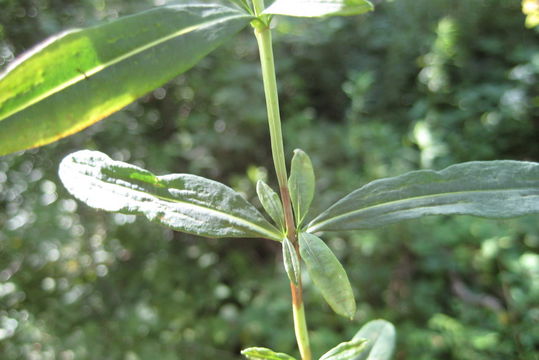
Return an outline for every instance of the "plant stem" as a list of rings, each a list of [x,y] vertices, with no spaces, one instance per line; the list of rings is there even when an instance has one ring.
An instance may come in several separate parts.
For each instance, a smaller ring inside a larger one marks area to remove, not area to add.
[[[278,97],[272,46],[271,41],[271,34],[269,29],[264,25],[255,29],[255,34],[258,42],[259,48],[265,94],[271,142],[271,146],[274,163],[280,188],[287,188],[287,172],[286,168],[282,136]]]
[[[264,0],[252,0],[254,11],[256,16],[259,16],[262,12],[264,9]]]
[[[311,360],[312,358],[309,341],[308,331],[306,321],[304,307],[302,299],[302,286],[300,281],[297,286],[290,282],[292,296],[294,325],[295,334],[302,360]]]
[[[255,35],[257,39],[259,48],[267,110],[273,160],[279,185],[285,216],[288,237],[291,242],[295,244],[296,242],[295,226],[287,181],[287,174],[282,136],[277,87],[270,29],[266,24],[260,23],[255,28]]]
[[[272,46],[272,41],[270,29],[263,19],[257,19],[253,25],[255,29],[255,35],[258,43],[263,79],[270,134],[272,154],[282,200],[285,216],[285,220],[288,239],[293,243],[299,256],[299,245],[296,237],[295,226],[287,180],[287,174],[283,144],[276,77]],[[297,285],[291,283],[292,303],[295,333],[302,360],[312,360],[307,327],[303,302],[301,279]],[[259,16],[264,8],[264,4],[263,0],[253,0],[253,5],[256,16]]]

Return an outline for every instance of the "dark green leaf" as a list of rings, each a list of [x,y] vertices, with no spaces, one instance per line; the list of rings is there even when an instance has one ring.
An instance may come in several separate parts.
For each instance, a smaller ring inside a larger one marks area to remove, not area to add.
[[[284,353],[277,353],[269,349],[261,347],[251,347],[253,348],[248,348],[241,351],[241,354],[245,356],[248,360],[294,360],[296,359]]]
[[[301,232],[299,236],[300,253],[306,265],[307,270],[316,287],[321,293],[326,301],[335,312],[341,315],[352,319],[356,310],[356,305],[352,289],[346,273],[343,267],[329,248],[321,239],[314,235]]]
[[[307,154],[300,149],[296,149],[292,160],[291,169],[291,173],[288,182],[289,189],[296,220],[296,225],[299,228],[309,209],[314,196],[315,186],[315,179],[314,172],[311,161]]]
[[[289,16],[306,17],[341,16],[356,15],[371,11],[375,8],[373,6],[369,1],[363,0],[277,0],[265,10],[264,10],[263,14],[283,15]]]
[[[260,201],[262,205],[265,210],[278,226],[280,229],[284,229],[285,227],[284,213],[281,201],[277,193],[272,190],[264,181],[258,180],[256,190]]]
[[[291,282],[297,285],[299,281],[301,275],[300,268],[300,264],[298,256],[293,244],[289,241],[287,237],[284,237],[282,244],[283,260],[286,272]]]
[[[366,348],[366,339],[360,338],[358,339],[354,339],[350,341],[341,343],[323,355],[319,360],[355,360],[357,356],[363,352]]]
[[[365,351],[352,360],[389,360],[393,353],[395,345],[396,333],[394,326],[387,321],[379,319],[371,321],[362,327],[354,337],[353,340],[367,339]]]
[[[312,221],[308,226],[308,232],[336,230],[368,229],[382,226],[403,220],[417,218],[427,215],[465,214],[491,218],[506,218],[539,212],[539,163],[511,161],[492,161],[490,162],[471,162],[454,165],[441,171],[424,170],[411,172],[398,177],[378,180],[368,184],[344,197]]]
[[[283,236],[274,226],[268,223],[260,213],[239,194],[230,188],[220,183],[190,174],[176,174],[157,176],[148,171],[132,165],[112,160],[107,156],[99,152],[83,150],[69,155],[60,163],[59,175],[66,188],[77,198],[92,207],[108,211],[129,214],[143,215],[150,220],[167,226],[176,230],[208,237],[259,237],[281,241]]]
[[[77,132],[113,113],[150,91],[189,69],[212,50],[249,23],[251,17],[240,11],[216,5],[176,5],[162,7],[83,30],[75,30],[63,33],[42,43],[16,61],[0,77],[0,155],[47,144]]]

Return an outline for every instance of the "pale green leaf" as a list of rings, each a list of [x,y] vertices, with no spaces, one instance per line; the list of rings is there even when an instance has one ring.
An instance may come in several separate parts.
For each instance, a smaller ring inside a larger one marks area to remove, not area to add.
[[[202,58],[249,23],[251,17],[241,11],[217,5],[172,5],[157,8],[83,30],[74,30],[62,33],[38,45],[13,63],[0,77],[0,155],[47,144],[77,132],[113,113],[192,67]]]
[[[350,341],[341,343],[323,355],[319,360],[355,360],[359,354],[361,354],[366,348],[366,339],[360,338],[358,339],[354,339]]]
[[[175,230],[208,237],[248,237],[265,238],[281,241],[283,234],[265,220],[261,214],[238,193],[221,183],[190,174],[176,174],[157,176],[148,171],[132,165],[112,160],[107,156],[99,152],[83,150],[69,155],[62,160],[59,170],[59,175],[67,190],[80,200],[92,207],[108,211],[129,214],[142,215],[150,220],[167,226]]]
[[[341,16],[358,15],[373,10],[374,8],[371,2],[364,0],[276,0],[273,4],[263,11],[263,14],[282,15],[288,16],[303,17]]]
[[[296,359],[284,353],[278,353],[266,348],[260,347],[251,347],[253,348],[248,348],[241,351],[241,354],[245,356],[249,360],[294,360]]]
[[[282,244],[283,262],[284,262],[285,270],[291,282],[297,285],[299,281],[301,275],[300,268],[300,262],[296,250],[294,246],[287,237],[284,237]]]
[[[237,6],[251,14],[253,14],[254,13],[251,8],[247,0],[228,0],[231,2],[237,5]]]
[[[268,214],[278,226],[280,229],[284,229],[285,227],[284,213],[281,201],[277,193],[272,190],[264,181],[258,180],[256,189],[258,197],[263,207]]]
[[[354,340],[366,339],[367,341],[365,350],[352,360],[389,360],[392,356],[395,347],[396,335],[395,327],[389,322],[384,320],[379,319],[371,321],[363,326],[356,334],[353,339]]]
[[[292,205],[294,210],[296,225],[299,228],[309,209],[314,196],[315,186],[315,177],[313,167],[310,159],[306,153],[299,149],[295,149],[291,165],[291,171],[288,183]]]
[[[336,203],[312,221],[307,228],[308,232],[339,230],[370,229],[404,220],[417,218],[428,215],[439,215],[462,214],[493,218],[506,218],[539,212],[539,163],[511,161],[491,161],[489,162],[472,162],[453,165],[441,171],[424,170],[411,172],[398,177],[383,179],[372,182],[351,193]]]
[[[314,235],[303,232],[299,234],[299,241],[300,253],[306,265],[307,270],[313,282],[331,308],[338,314],[352,319],[356,311],[356,305],[352,289],[346,273],[343,267],[330,249],[321,239]]]

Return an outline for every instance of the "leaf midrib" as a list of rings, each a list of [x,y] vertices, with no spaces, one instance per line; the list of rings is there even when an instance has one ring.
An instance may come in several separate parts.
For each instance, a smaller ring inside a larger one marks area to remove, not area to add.
[[[219,214],[226,218],[234,219],[241,223],[249,225],[254,228],[258,230],[261,234],[269,235],[268,238],[279,241],[280,237],[277,233],[272,232],[254,223],[250,222],[246,220],[215,209],[198,204],[194,204],[186,201],[182,201],[175,199],[146,192],[113,182],[106,181],[102,178],[98,178],[84,173],[79,172],[79,174],[89,177],[91,179],[101,181],[105,183],[121,187],[127,189],[131,191],[137,192],[148,196],[149,195],[158,199],[174,203],[178,203],[183,204],[197,208],[197,207],[203,209]]]
[[[119,63],[127,59],[175,38],[192,32],[202,27],[209,26],[236,18],[246,17],[248,15],[239,14],[204,22],[184,28],[167,36],[158,39],[143,46],[137,48],[127,53],[112,60],[99,65],[87,70],[83,73],[75,77],[68,81],[61,84],[39,96],[35,97],[21,105],[9,111],[0,118],[1,121],[16,113],[21,111],[71,86],[88,79],[106,68]],[[69,33],[66,35],[74,34],[77,32]],[[85,31],[84,29],[79,31]]]
[[[530,191],[537,191],[537,189],[532,187],[527,187],[525,188],[492,189],[486,190],[456,191],[454,192],[439,193],[412,197],[380,203],[344,213],[313,224],[308,226],[305,232],[315,232],[326,224],[351,215],[365,211],[381,207],[395,205],[393,204],[404,203],[410,201],[419,200],[437,197],[443,197],[455,195],[459,195],[473,193],[506,192],[527,190]],[[402,209],[396,209],[398,210],[388,211],[386,214],[394,212],[402,211]],[[432,205],[431,207],[440,206],[438,205]]]

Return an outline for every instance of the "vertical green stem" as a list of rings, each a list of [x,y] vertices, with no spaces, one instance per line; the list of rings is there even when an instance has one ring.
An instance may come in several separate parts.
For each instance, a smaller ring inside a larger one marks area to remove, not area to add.
[[[277,174],[278,181],[281,188],[287,187],[287,174],[283,144],[281,126],[275,69],[273,55],[271,33],[268,27],[264,25],[260,25],[260,27],[255,28],[255,35],[258,42],[265,94],[271,142],[271,146],[275,169]]]
[[[279,185],[284,211],[288,238],[295,246],[299,251],[295,230],[295,226],[287,180],[287,173],[284,153],[276,78],[273,54],[271,33],[268,25],[261,19],[256,19],[253,24],[259,49],[268,117],[271,143],[272,155]],[[296,285],[291,282],[292,303],[295,333],[302,360],[312,360],[302,296],[302,286],[301,281]],[[264,8],[264,4],[263,0],[253,0],[253,4],[256,15],[259,17]]]
[[[306,322],[304,307],[302,299],[302,293],[301,282],[297,285],[292,284],[294,283],[290,283],[292,296],[293,310],[294,327],[296,339],[300,352],[302,360],[311,360],[312,358],[309,341],[308,330]]]

